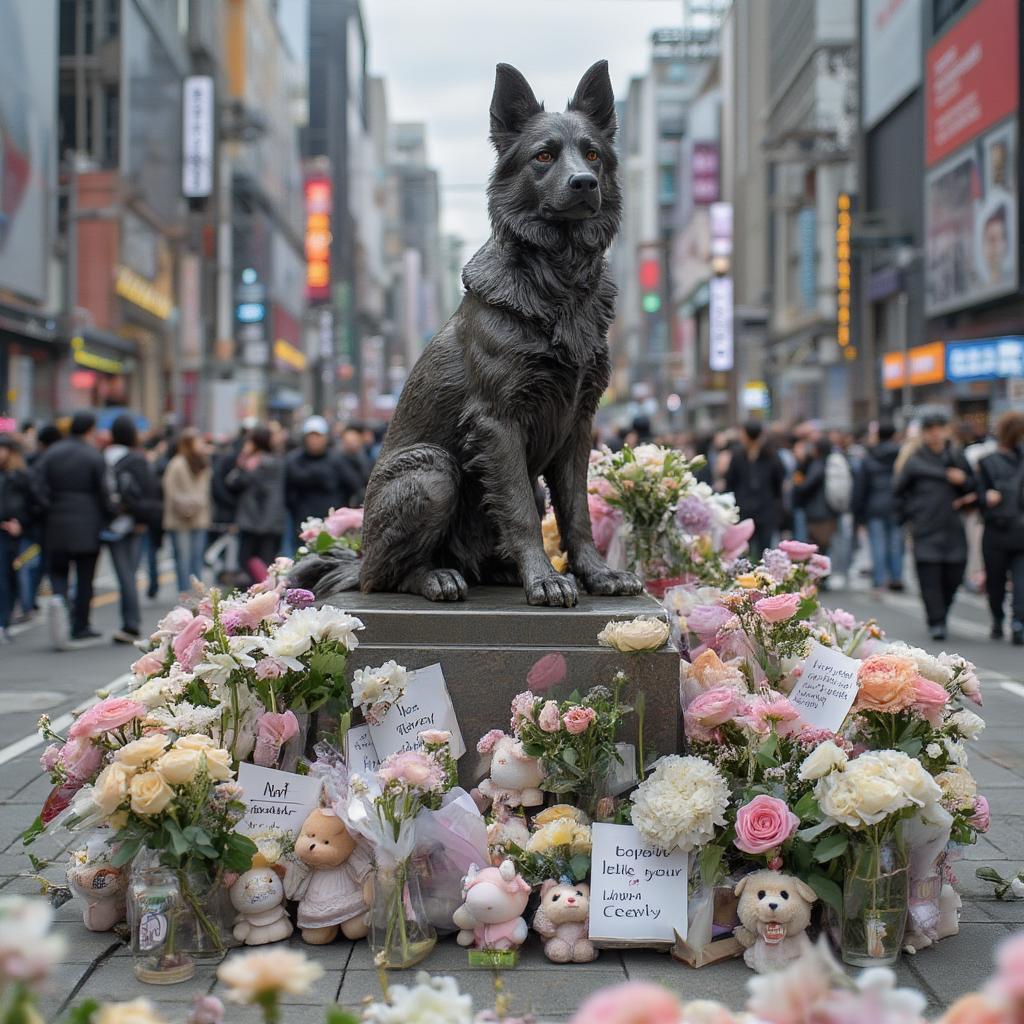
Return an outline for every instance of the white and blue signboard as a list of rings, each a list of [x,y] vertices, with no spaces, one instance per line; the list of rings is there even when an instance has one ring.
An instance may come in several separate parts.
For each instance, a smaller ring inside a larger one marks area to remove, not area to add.
[[[946,342],[946,378],[952,382],[960,382],[1018,377],[1024,377],[1024,336],[1001,337],[958,342]]]

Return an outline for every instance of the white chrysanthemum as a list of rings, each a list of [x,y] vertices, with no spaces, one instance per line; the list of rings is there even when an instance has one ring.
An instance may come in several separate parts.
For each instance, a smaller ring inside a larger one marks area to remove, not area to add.
[[[420,972],[417,976],[415,985],[389,985],[386,1002],[372,1003],[364,1009],[362,1019],[369,1024],[472,1024],[472,997],[461,993],[456,982],[452,977],[431,977],[425,972]]]
[[[185,701],[180,703],[153,709],[147,717],[146,724],[155,725],[161,728],[170,730],[180,735],[205,733],[213,723],[220,719],[224,711],[222,706],[208,707],[194,705]]]
[[[729,788],[724,778],[710,762],[691,756],[670,755],[659,760],[650,775],[638,788],[632,798],[632,822],[648,842],[667,850],[678,849],[687,852],[705,844],[713,838],[715,827],[724,825],[729,799]]]
[[[332,606],[326,605],[318,608],[305,608],[294,611],[285,622],[275,630],[267,645],[268,653],[283,660],[298,658],[308,652],[314,642],[329,640],[340,642],[349,652],[359,646],[355,631],[363,628],[362,621]]]
[[[986,727],[985,722],[979,715],[967,709],[961,709],[950,716],[947,724],[955,727],[962,737],[967,740],[972,741],[978,738]]]
[[[366,708],[381,702],[393,703],[399,700],[407,687],[409,674],[406,668],[392,659],[377,668],[368,667],[354,670],[352,684],[352,701],[354,705]]]
[[[937,657],[920,648],[909,645],[903,642],[895,642],[888,645],[884,653],[908,659],[914,662],[920,675],[947,688],[952,681],[954,672],[948,663],[944,662],[941,655]]]

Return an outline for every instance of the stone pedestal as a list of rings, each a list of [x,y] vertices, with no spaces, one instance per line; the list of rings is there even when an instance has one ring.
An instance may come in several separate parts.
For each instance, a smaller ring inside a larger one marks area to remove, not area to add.
[[[661,605],[649,596],[614,598],[581,595],[579,606],[570,609],[529,606],[520,588],[486,587],[471,589],[468,601],[450,604],[431,603],[411,595],[342,593],[327,600],[362,619],[365,629],[359,633],[359,646],[349,659],[348,671],[393,659],[410,669],[440,662],[468,749],[459,764],[462,785],[475,784],[480,776],[475,744],[490,729],[510,730],[510,700],[527,687],[527,676],[540,659],[557,652],[565,656],[566,677],[549,691],[554,698],[563,698],[575,689],[582,692],[597,684],[608,684],[620,668],[630,680],[624,697],[631,703],[640,689],[646,694],[645,751],[661,754],[681,751],[682,723],[679,702],[679,655],[670,644],[657,652],[626,656],[598,645],[597,634],[611,619],[629,619],[641,614],[666,617]],[[628,716],[622,739],[636,742],[636,715]]]

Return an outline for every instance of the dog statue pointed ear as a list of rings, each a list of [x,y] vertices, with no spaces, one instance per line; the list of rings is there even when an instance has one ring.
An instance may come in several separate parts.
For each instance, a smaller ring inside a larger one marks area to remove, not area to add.
[[[509,64],[499,63],[496,68],[495,86],[490,107],[490,138],[496,149],[502,150],[521,129],[532,116],[543,111],[543,105],[538,102],[528,82],[519,70]]]
[[[605,135],[614,136],[617,126],[614,94],[608,70],[608,61],[600,60],[590,67],[581,79],[574,95],[568,105],[568,110],[582,113],[595,123]]]

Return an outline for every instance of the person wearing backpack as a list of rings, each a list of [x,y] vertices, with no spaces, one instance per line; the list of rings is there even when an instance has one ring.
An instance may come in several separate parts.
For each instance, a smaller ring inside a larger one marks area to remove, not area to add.
[[[831,444],[824,436],[810,443],[808,451],[799,462],[793,477],[792,494],[794,509],[801,512],[807,525],[807,533],[810,541],[817,544],[821,554],[827,554],[837,528],[837,512],[830,503],[828,493],[828,461],[833,454]]]
[[[116,513],[101,537],[108,545],[120,591],[121,628],[113,634],[114,643],[133,644],[141,636],[141,615],[137,581],[143,537],[148,530],[159,526],[162,516],[162,507],[159,484],[143,451],[139,448],[138,433],[133,417],[127,413],[115,417],[111,427],[111,443],[104,452],[108,490],[113,497]]]
[[[978,493],[984,524],[982,551],[985,568],[987,595],[992,618],[991,639],[998,640],[1004,639],[1004,615],[1007,575],[1011,579],[1012,591],[1011,637],[1014,645],[1024,646],[1024,492],[1024,413],[1010,410],[1000,417],[996,425],[997,450],[981,459],[978,469]]]
[[[908,525],[911,533],[918,581],[931,639],[946,640],[948,614],[965,574],[968,551],[961,511],[976,501],[974,474],[961,450],[952,446],[948,420],[941,412],[924,416],[921,424],[920,445],[903,461],[902,455],[898,458],[894,492],[900,521]]]
[[[893,486],[896,462],[900,449],[896,436],[896,427],[891,423],[881,423],[877,430],[878,443],[867,449],[859,468],[856,504],[856,519],[866,525],[872,558],[873,587],[877,593],[887,586],[890,591],[903,592],[903,567],[905,540],[902,528],[895,513]]]

